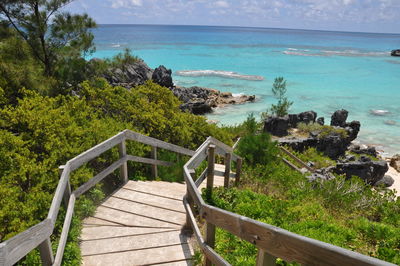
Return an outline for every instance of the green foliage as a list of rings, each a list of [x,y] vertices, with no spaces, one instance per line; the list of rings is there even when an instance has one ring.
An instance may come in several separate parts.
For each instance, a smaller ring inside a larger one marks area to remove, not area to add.
[[[0,39],[0,85],[3,89],[4,97],[8,100],[3,100],[4,103],[16,103],[16,99],[21,96],[19,90],[25,87],[45,94],[49,85],[54,84],[54,80],[47,78],[47,79],[43,77],[43,68],[33,57],[28,45],[15,35],[14,31],[8,28],[7,29],[3,29],[3,31],[7,32],[7,38]]]
[[[126,67],[127,66],[135,63],[139,61],[140,59],[139,57],[132,55],[132,52],[130,48],[125,48],[123,52],[116,55],[111,59],[107,59],[106,62],[110,67],[115,68],[119,68],[124,70]]]
[[[322,139],[328,136],[332,135],[336,135],[341,137],[342,138],[347,138],[348,134],[346,130],[342,128],[330,126],[328,125],[321,125],[317,123],[311,123],[307,124],[302,122],[297,125],[299,132],[305,134],[309,135],[309,133],[313,132],[318,134],[318,138]]]
[[[373,190],[358,178],[347,180],[343,177],[323,182],[309,182],[300,174],[292,170],[281,162],[277,161],[272,164],[245,168],[240,189],[236,188],[229,189],[219,188],[215,189],[211,198],[208,202],[217,207],[273,225],[280,227],[295,233],[326,242],[397,264],[400,264],[400,231],[399,227],[400,211],[400,199],[395,200],[393,193],[381,194]],[[216,251],[233,265],[254,265],[256,254],[256,248],[251,244],[236,237],[222,230],[217,230],[216,242]],[[278,259],[282,263],[287,264]]]
[[[110,86],[103,80],[81,83],[82,95],[78,97],[60,95],[56,97],[42,96],[33,91],[24,89],[20,91],[21,96],[14,105],[4,105],[0,112],[0,186],[0,241],[3,241],[36,224],[46,217],[54,192],[59,180],[58,167],[75,156],[127,128],[139,132],[176,144],[195,149],[210,135],[232,144],[228,134],[214,125],[209,125],[204,118],[180,111],[178,101],[169,90],[150,82],[133,90]],[[71,228],[70,237],[65,254],[65,265],[79,264],[79,253],[78,242],[79,220],[93,211],[95,202],[103,196],[100,190],[90,192],[88,197],[80,198],[76,208],[77,219]],[[73,190],[118,159],[118,150],[114,148],[97,159],[93,160],[71,173],[71,183]],[[150,151],[150,147],[132,142],[127,142],[128,153],[138,156],[146,156]],[[128,163],[130,176],[148,176],[148,167],[141,164]],[[164,179],[178,182],[183,176],[173,167]],[[178,161],[179,172],[185,158],[177,159],[161,150],[160,159]],[[61,210],[56,226],[53,243],[57,243],[57,234],[61,232],[62,220],[65,210]],[[37,262],[37,252],[32,252],[24,263],[29,264]],[[107,184],[117,182],[119,176],[111,175]],[[167,170],[160,169],[160,173],[164,174]],[[4,94],[0,90],[0,98]]]
[[[273,103],[270,110],[272,114],[280,117],[283,116],[287,115],[289,109],[293,103],[293,102],[289,101],[286,96],[287,89],[286,88],[286,79],[285,81],[283,77],[276,77],[274,81],[272,88],[272,92],[274,96],[278,99],[278,103],[276,105],[274,104]]]
[[[320,169],[320,168],[324,168],[335,165],[335,161],[326,156],[321,152],[317,151],[316,148],[311,147],[302,152],[300,152],[293,150],[289,147],[284,147],[287,149],[304,162],[311,162],[314,164],[313,168]],[[291,160],[293,160],[287,156],[285,156],[286,159]]]
[[[93,51],[93,34],[88,30],[96,26],[95,22],[85,14],[83,15],[73,15],[67,12],[61,12],[62,7],[68,4],[71,0],[37,0],[33,1],[21,0],[6,0],[1,2],[0,7],[0,14],[16,32],[29,46],[33,55],[43,66],[45,75],[48,76],[56,77],[57,73],[55,72],[56,66],[66,58],[72,59],[81,57],[82,53],[89,53]]]
[[[239,155],[243,157],[246,163],[250,165],[263,164],[267,164],[276,160],[276,158],[278,151],[277,143],[272,141],[270,135],[266,133],[261,133],[263,134],[255,135],[250,134],[246,136],[241,139],[237,147],[237,151]]]

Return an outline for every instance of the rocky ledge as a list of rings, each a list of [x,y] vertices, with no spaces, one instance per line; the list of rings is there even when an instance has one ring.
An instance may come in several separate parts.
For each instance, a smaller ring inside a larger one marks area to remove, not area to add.
[[[289,135],[289,130],[297,127],[299,123],[303,123],[308,124],[313,123],[317,123],[323,126],[325,120],[323,117],[317,118],[317,113],[313,111],[309,111],[296,114],[292,114],[282,117],[270,116],[264,122],[264,131],[279,137],[279,144],[288,146],[297,151],[302,152],[308,148],[312,147],[323,153],[327,156],[336,161],[336,165],[327,168],[321,169],[309,177],[310,180],[321,179],[332,179],[332,173],[343,175],[349,178],[354,175],[359,177],[364,180],[367,184],[390,186],[393,182],[393,178],[384,174],[388,171],[387,162],[378,158],[378,153],[374,147],[362,146],[352,144],[352,141],[356,139],[361,126],[359,121],[346,122],[348,115],[348,111],[342,109],[335,111],[331,117],[331,121],[330,126],[326,126],[320,131],[311,131],[308,136]],[[400,167],[400,156],[393,158],[391,164]]]
[[[173,87],[172,92],[184,103],[180,106],[182,110],[186,110],[194,114],[202,115],[203,114],[212,112],[212,108],[218,107],[222,107],[229,104],[240,104],[248,102],[252,102],[255,100],[255,96],[240,95],[236,96],[229,92],[221,92],[217,90],[213,89],[205,88],[195,86],[190,88],[182,87]]]
[[[159,85],[169,88],[175,96],[179,98],[184,103],[179,107],[183,110],[188,111],[194,114],[201,115],[212,112],[212,109],[216,107],[222,107],[231,104],[240,104],[248,102],[252,102],[255,100],[255,96],[239,95],[236,96],[229,92],[221,92],[214,89],[199,87],[180,87],[174,86],[171,70],[162,65],[155,69],[151,69],[142,59],[134,63],[126,65],[120,68],[109,68],[103,76],[112,86],[121,86],[131,90],[133,87],[143,84],[148,80],[152,80]],[[100,59],[91,59],[95,61]]]

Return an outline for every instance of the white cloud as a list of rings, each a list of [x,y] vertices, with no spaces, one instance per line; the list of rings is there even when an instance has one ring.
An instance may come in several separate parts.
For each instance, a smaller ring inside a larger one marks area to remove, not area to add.
[[[228,8],[230,6],[228,2],[224,1],[216,1],[214,4],[215,7],[224,8]]]
[[[111,7],[115,9],[120,8],[127,8],[140,7],[143,5],[142,0],[111,0],[112,2]]]

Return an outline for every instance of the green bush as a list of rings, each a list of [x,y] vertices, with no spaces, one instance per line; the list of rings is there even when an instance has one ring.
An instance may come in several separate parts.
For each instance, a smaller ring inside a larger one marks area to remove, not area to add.
[[[270,135],[266,133],[264,133],[257,135],[249,135],[242,137],[237,147],[237,151],[239,155],[243,157],[246,163],[250,165],[263,164],[267,164],[272,162],[276,160],[278,151],[277,143],[272,141]]]

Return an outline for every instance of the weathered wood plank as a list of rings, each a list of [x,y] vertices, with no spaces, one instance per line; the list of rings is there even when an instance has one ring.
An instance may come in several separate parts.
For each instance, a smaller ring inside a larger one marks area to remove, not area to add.
[[[206,244],[202,236],[199,228],[196,222],[196,220],[189,204],[186,197],[183,200],[184,206],[186,211],[188,215],[188,221],[190,221],[191,228],[193,229],[194,235],[196,238],[197,242],[205,255],[213,264],[218,265],[230,265],[229,263],[225,261],[222,257]]]
[[[208,205],[204,205],[201,210],[202,216],[209,222],[228,231],[237,236],[254,244],[258,247],[268,251],[269,254],[289,262],[293,261],[308,265],[394,265],[389,263],[348,250],[319,241],[295,234],[283,229],[223,210]]]
[[[207,198],[211,199],[212,192],[214,184],[214,178],[215,160],[215,145],[210,145],[208,149],[208,158],[207,177]]]
[[[285,148],[281,146],[279,146],[280,150],[286,154],[291,158],[301,165],[301,166],[305,168],[309,171],[313,173],[314,171],[315,173],[315,170],[307,165],[307,164],[302,161],[297,157],[290,152]]]
[[[63,198],[64,204],[67,209],[68,206],[69,198],[71,194],[71,188],[69,180],[68,180],[65,191],[64,192]],[[59,165],[59,172],[60,178],[65,167],[65,165],[61,165],[60,167]]]
[[[82,185],[73,192],[76,196],[77,197],[81,196],[84,193],[93,187],[98,183],[117,169],[124,163],[127,161],[128,156],[127,156],[120,159],[112,164],[94,177],[89,180],[89,181]]]
[[[238,186],[240,182],[241,175],[242,165],[242,160],[243,159],[239,158],[236,163],[236,168],[235,179],[236,177],[235,181],[235,185]]]
[[[71,170],[70,164],[67,162],[62,173],[54,195],[53,198],[52,202],[47,218],[51,220],[54,225],[59,211],[59,209],[62,200],[64,196],[65,191],[69,181],[69,177]]]
[[[54,260],[54,266],[58,266],[61,265],[68,236],[70,226],[74,210],[75,202],[76,199],[75,194],[71,194],[66,214],[63,225],[62,231],[57,249],[56,256]]]
[[[69,161],[68,162],[70,165],[70,170],[72,171],[78,168],[82,165],[97,157],[106,151],[120,143],[125,140],[125,132],[121,132],[116,135],[106,140],[101,143],[82,153],[75,157]]]
[[[199,187],[203,182],[206,179],[208,170],[207,167],[196,180],[195,183],[196,187]]]
[[[212,137],[211,136],[210,142],[211,140],[211,143],[216,145],[217,147],[216,152],[220,155],[224,156],[226,152],[232,153],[232,160],[236,161],[237,160],[241,158],[241,157],[235,154],[234,155],[233,148],[226,144]]]
[[[175,163],[163,161],[151,159],[149,158],[140,157],[136,156],[128,155],[127,156],[128,161],[132,161],[137,162],[148,164],[164,166],[173,166],[174,164]]]
[[[269,254],[264,250],[262,249],[258,249],[257,259],[256,264],[256,266],[275,266],[276,264],[276,260],[277,258]]]
[[[49,238],[51,234],[53,229],[53,225],[50,219],[45,219],[45,220],[32,227],[8,240],[2,243],[4,245],[2,249],[4,249],[5,259],[5,265],[12,265],[16,263],[33,249],[40,245],[44,241]]]
[[[156,163],[155,165],[154,163],[151,167],[151,172],[153,180],[155,180],[158,176],[158,171]],[[151,157],[153,160],[157,160],[157,147],[152,146],[151,151]]]
[[[229,182],[231,171],[231,153],[227,153],[226,152],[224,161],[225,165],[224,180],[224,187],[227,188],[229,187]]]
[[[124,134],[127,139],[132,140],[156,147],[182,154],[190,156],[192,156],[196,153],[193,151],[188,149],[172,144],[147,136],[128,130],[123,131]]]
[[[204,201],[201,196],[191,176],[189,172],[189,170],[184,168],[184,175],[185,181],[187,185],[188,190],[190,194],[190,195],[197,206],[202,206],[204,203]]]
[[[45,240],[38,246],[39,252],[41,259],[42,265],[46,266],[50,266],[53,265],[54,259],[54,258],[51,245],[50,237]]]
[[[125,161],[120,167],[120,176],[123,183],[124,184],[128,182],[128,175],[127,162]],[[126,148],[126,144],[124,139],[119,145],[119,155],[121,159],[127,155]]]

